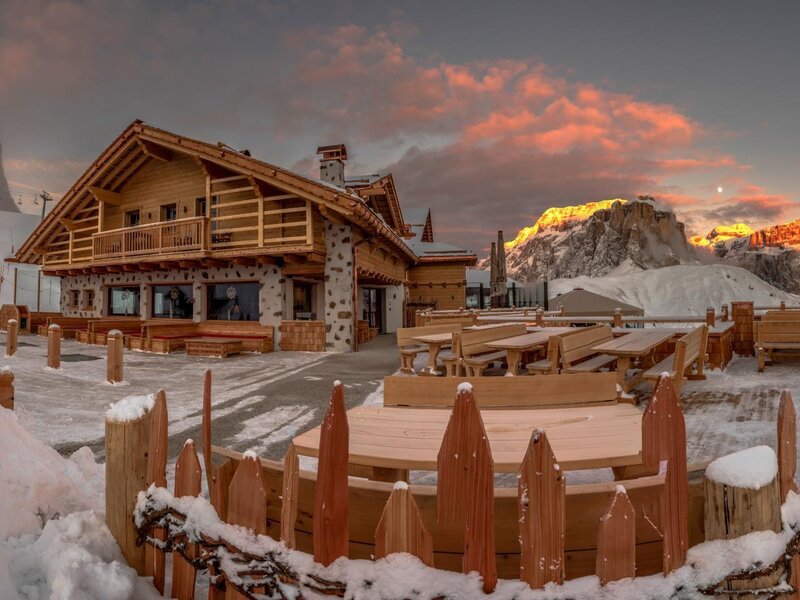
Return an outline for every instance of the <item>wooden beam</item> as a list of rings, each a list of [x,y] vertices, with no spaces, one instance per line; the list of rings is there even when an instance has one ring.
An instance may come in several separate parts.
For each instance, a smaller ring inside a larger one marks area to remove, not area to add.
[[[107,267],[107,271],[110,273],[122,273],[124,270],[122,266],[120,265],[111,265]]]
[[[285,254],[284,257],[284,262],[292,264],[303,264],[308,262],[306,255],[292,254]]]
[[[165,162],[170,162],[173,157],[172,151],[168,149],[148,141],[146,141],[139,139],[138,142],[144,153],[150,157]]]
[[[256,263],[259,265],[275,265],[277,266],[281,264],[281,262],[279,258],[272,256],[258,256],[256,259]]]
[[[350,223],[340,215],[328,209],[324,205],[320,205],[318,208],[322,216],[326,219],[338,225],[347,225]]]
[[[74,221],[75,220],[64,218],[63,217],[59,219],[59,221],[68,231],[74,231],[77,227]]]
[[[204,261],[208,268],[209,267],[226,268],[228,265],[228,261],[218,259],[210,258],[206,258]]]
[[[215,163],[206,160],[195,155],[194,159],[209,178],[214,179],[220,179],[229,177],[238,174]]]
[[[245,267],[251,267],[257,265],[255,258],[247,257],[237,257],[232,260],[234,265],[244,266]]]
[[[201,263],[199,261],[187,260],[182,260],[178,261],[178,263],[181,268],[185,268],[189,269],[198,267]]]
[[[161,261],[163,262],[158,263],[161,268],[166,270],[179,268],[179,263],[175,261]]]
[[[89,186],[87,189],[95,198],[99,202],[103,202],[115,206],[120,206],[122,203],[121,194],[94,186]]]

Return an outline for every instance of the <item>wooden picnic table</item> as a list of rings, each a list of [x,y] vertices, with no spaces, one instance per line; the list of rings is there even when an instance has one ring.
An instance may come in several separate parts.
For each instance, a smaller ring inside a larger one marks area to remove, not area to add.
[[[551,337],[572,331],[576,328],[564,327],[545,327],[529,333],[489,342],[486,345],[494,349],[506,351],[508,368],[506,375],[512,376],[516,376],[524,353],[531,351],[536,348],[547,345]]]
[[[437,375],[437,357],[443,346],[452,344],[452,333],[441,333],[439,334],[431,334],[418,336],[411,339],[414,341],[423,344],[428,345],[428,352],[429,356],[427,365],[420,372],[432,375]]]
[[[641,437],[642,413],[635,407],[626,403],[592,407],[578,407],[559,409],[511,409],[482,411],[482,416],[491,447],[495,472],[517,472],[530,442],[532,432],[538,428],[544,429],[562,470],[569,470],[636,465],[641,463],[642,441]],[[448,409],[363,406],[348,410],[350,464],[373,468],[373,472],[406,474],[408,470],[436,471],[438,453],[451,413]],[[320,438],[320,426],[293,438],[293,444],[298,454],[317,457]]]
[[[631,332],[599,345],[592,348],[595,352],[617,356],[617,364],[618,382],[625,392],[630,391],[641,379],[641,372],[630,378],[626,377],[632,358],[649,356],[656,347],[669,340],[675,335],[675,331],[668,329],[646,329]]]

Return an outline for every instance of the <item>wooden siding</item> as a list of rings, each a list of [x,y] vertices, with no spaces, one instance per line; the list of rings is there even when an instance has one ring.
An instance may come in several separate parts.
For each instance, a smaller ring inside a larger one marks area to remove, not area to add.
[[[466,283],[466,269],[464,263],[437,263],[433,264],[415,266],[408,271],[408,294],[407,301],[412,303],[423,302],[436,303],[436,309],[455,309],[464,307],[465,303]]]

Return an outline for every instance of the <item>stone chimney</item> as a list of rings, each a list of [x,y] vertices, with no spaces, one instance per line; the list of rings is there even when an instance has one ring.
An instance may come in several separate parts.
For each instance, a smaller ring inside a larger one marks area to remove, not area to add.
[[[345,169],[344,164],[347,159],[347,152],[344,144],[336,144],[338,145],[320,146],[317,150],[317,154],[321,155],[320,162],[320,179],[324,181],[339,187],[344,188],[345,184]]]
[[[2,157],[2,147],[0,144],[0,211],[13,212],[19,212],[19,210],[11,195],[7,181],[3,170]]]

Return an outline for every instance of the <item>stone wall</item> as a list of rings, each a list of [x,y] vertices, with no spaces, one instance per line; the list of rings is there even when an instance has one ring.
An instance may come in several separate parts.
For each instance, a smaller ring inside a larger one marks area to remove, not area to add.
[[[193,319],[197,323],[203,319],[206,296],[205,284],[209,283],[233,281],[256,281],[260,284],[259,293],[259,323],[263,325],[274,325],[279,343],[279,326],[287,308],[291,311],[291,300],[287,301],[285,293],[285,283],[280,267],[268,265],[252,267],[233,266],[228,268],[194,269],[180,269],[167,271],[113,274],[68,276],[62,278],[61,293],[61,311],[65,316],[86,317],[106,317],[107,307],[106,287],[113,286],[139,285],[141,289],[140,302],[140,313],[143,318],[150,318],[150,286],[154,284],[191,284],[193,289],[194,308]],[[90,309],[73,308],[69,307],[69,294],[71,290],[85,291],[89,289],[94,290],[94,302]]]
[[[345,352],[353,350],[354,334],[354,259],[351,227],[347,225],[340,225],[325,221],[325,229],[326,259],[324,272],[325,296],[326,349],[330,351]]]

